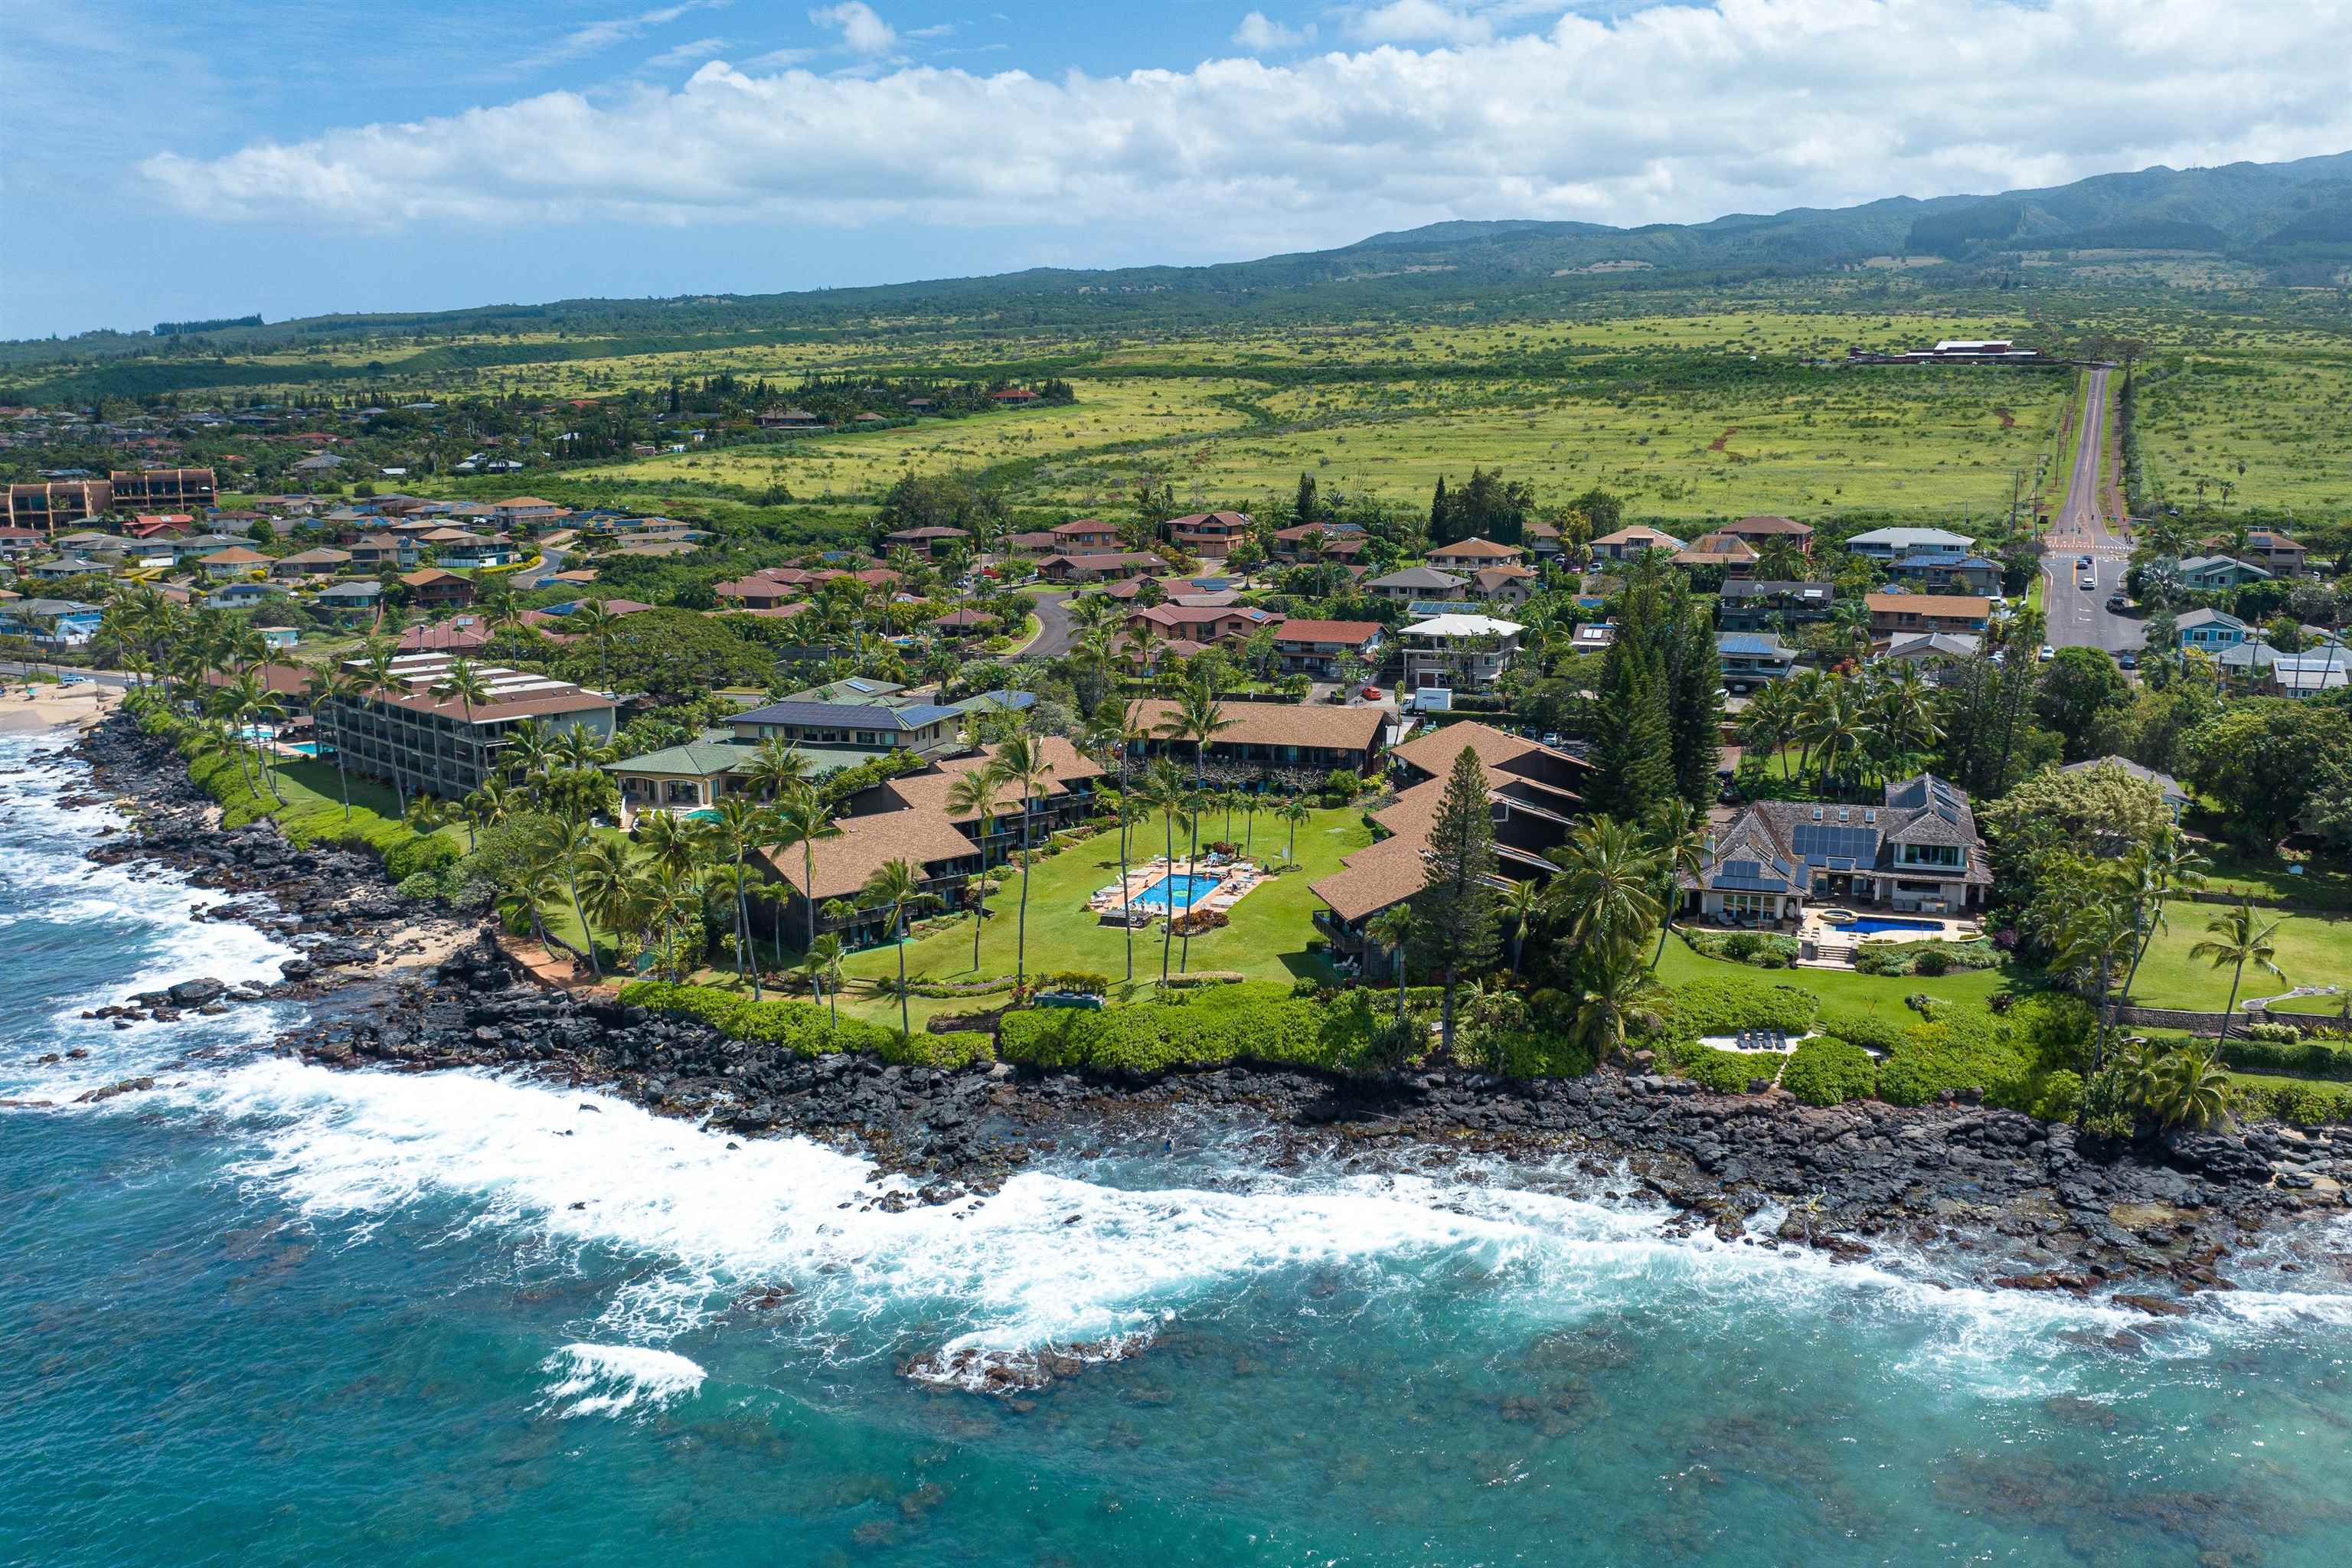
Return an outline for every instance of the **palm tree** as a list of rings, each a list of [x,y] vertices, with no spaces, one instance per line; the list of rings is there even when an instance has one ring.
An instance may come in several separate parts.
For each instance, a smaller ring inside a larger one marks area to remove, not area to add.
[[[337,715],[341,705],[356,699],[357,683],[338,667],[320,664],[310,668],[305,680],[305,698],[315,721],[321,715]],[[343,818],[348,822],[351,811],[347,772],[339,722],[327,741],[334,749],[341,798]]]
[[[1391,952],[1397,993],[1396,1003],[1397,1021],[1401,1026],[1406,1018],[1406,951],[1415,922],[1408,903],[1399,902],[1375,916],[1366,926],[1366,933],[1371,940]]]
[[[755,1002],[761,998],[758,964],[751,959],[747,855],[766,838],[770,826],[766,814],[739,792],[722,798],[708,830],[724,856],[731,864],[739,984],[748,971]]]
[[[284,721],[287,712],[282,700],[248,668],[236,675],[224,694],[231,717],[239,734]],[[257,735],[252,739],[256,771],[265,787],[281,807],[287,803],[275,780],[262,742]]]
[[[2169,1053],[2158,1069],[2149,1105],[2167,1126],[2211,1127],[2226,1119],[2229,1077],[2218,1063],[2219,1045],[2210,1048],[2186,1045]]]
[[[801,893],[807,910],[807,941],[803,953],[813,950],[816,938],[817,900],[814,868],[814,845],[820,840],[839,837],[841,831],[815,787],[803,780],[785,788],[770,815],[774,847],[783,850],[797,846],[803,850],[803,879]]]
[[[1296,831],[1299,823],[1308,820],[1311,816],[1311,810],[1300,796],[1288,796],[1280,804],[1273,808],[1274,815],[1288,826],[1288,842],[1286,858],[1296,865]]]
[[[1819,771],[1820,786],[1826,794],[1832,775],[1837,773],[1861,739],[1862,724],[1848,681],[1832,679],[1821,681],[1799,715],[1799,734]]]
[[[813,988],[821,989],[827,998],[834,1027],[837,1030],[838,1017],[837,999],[844,949],[838,933],[827,932],[814,940],[800,968],[809,976]]]
[[[617,936],[625,929],[635,931],[646,884],[637,871],[630,848],[625,840],[611,837],[596,837],[581,852],[576,868],[577,888],[585,916],[594,916]]]
[[[431,689],[433,696],[441,702],[456,697],[460,702],[465,720],[468,748],[472,754],[472,767],[478,778],[485,773],[479,739],[473,732],[473,711],[476,702],[488,702],[491,693],[478,666],[462,657],[453,659]],[[475,847],[470,818],[468,822],[468,852]]]
[[[1592,1049],[1596,1062],[1606,1062],[1622,1047],[1633,1024],[1650,1017],[1638,1000],[1647,982],[1637,954],[1623,950],[1603,949],[1595,954],[1595,964],[1579,994],[1570,1031],[1572,1041]]]
[[[2226,1043],[2244,969],[2249,963],[2284,981],[2284,975],[2276,963],[2275,936],[2280,921],[2257,922],[2251,902],[2242,902],[2227,912],[2208,921],[2206,930],[2214,935],[2191,946],[2189,956],[2191,960],[2208,960],[2215,969],[2228,964],[2233,968],[2233,979],[2216,1051]]]
[[[600,683],[608,691],[610,687],[609,668],[611,652],[620,617],[613,614],[601,600],[591,600],[575,607],[567,618],[567,627],[575,631],[599,656]]]
[[[2138,944],[2137,912],[2130,900],[2108,880],[2094,879],[2083,891],[2083,898],[2067,910],[2054,935],[2055,959],[2064,970],[2085,976],[2098,1017],[2091,1065],[2095,1074],[2103,1064],[2107,1036],[2114,1021],[2113,975],[2118,963],[2126,961]]]
[[[1589,818],[1575,828],[1567,843],[1547,854],[1561,869],[1548,892],[1564,913],[1570,941],[1612,948],[1633,945],[1658,917],[1656,856],[1633,826],[1608,816]]]
[[[781,797],[789,787],[808,779],[812,766],[809,759],[796,746],[772,735],[760,742],[751,756],[734,771],[743,788],[751,792],[760,799],[772,802]]]
[[[1497,914],[1510,933],[1513,975],[1519,973],[1525,935],[1540,915],[1544,907],[1544,889],[1534,880],[1514,879],[1500,892],[1496,904]]]
[[[554,945],[555,940],[545,925],[545,910],[562,902],[565,889],[553,861],[534,857],[520,868],[518,880],[502,892],[497,906],[500,916],[511,926],[517,915],[525,916],[528,933],[544,945]]]
[[[538,720],[527,718],[517,722],[508,734],[499,764],[520,780],[530,781],[536,799],[538,783],[553,766],[553,737]]]
[[[2113,875],[2130,892],[2141,937],[2124,981],[2122,994],[2127,1003],[2141,963],[2158,931],[2167,929],[2166,903],[2175,892],[2192,892],[2205,885],[2210,862],[2192,848],[2187,836],[2176,828],[2166,828],[2150,846],[2136,846],[2113,869]]]
[[[1159,813],[1163,818],[1164,862],[1172,873],[1175,865],[1172,853],[1172,826],[1174,816],[1185,809],[1187,793],[1180,772],[1171,761],[1163,756],[1151,763],[1137,789],[1136,797],[1147,811]],[[1172,903],[1163,922],[1162,988],[1166,987],[1169,973],[1170,939],[1172,934]]]
[[[985,846],[999,803],[1000,781],[989,768],[971,769],[953,779],[945,800],[951,818],[976,817],[981,845]],[[985,918],[984,899],[989,885],[984,847],[982,872],[971,879],[973,929],[973,970],[976,975],[981,964],[981,937]]]
[[[405,689],[392,668],[394,654],[390,645],[380,639],[371,638],[364,647],[361,659],[361,680],[380,698],[387,700],[404,693]],[[396,745],[387,745],[384,750],[389,762],[397,801],[404,812],[406,800],[406,789],[401,762],[401,749]]]
[[[1705,811],[1680,795],[1667,797],[1653,807],[1646,821],[1654,854],[1658,861],[1660,873],[1660,924],[1658,946],[1651,964],[1654,973],[1662,959],[1672,921],[1682,899],[1682,878],[1696,879],[1708,854],[1710,841]]]
[[[1045,759],[1040,741],[1024,728],[1007,733],[990,768],[1001,784],[1009,786],[1021,805],[1023,836],[1022,891],[1016,947],[1016,991],[1025,984],[1025,920],[1030,890],[1033,831],[1034,817],[1032,802],[1045,795],[1055,766]]]
[[[898,989],[902,1016],[902,1038],[910,1037],[911,1031],[905,968],[906,911],[910,905],[931,897],[922,890],[919,868],[904,858],[887,860],[866,879],[862,889],[866,901],[889,909],[888,926],[894,931],[898,952]]]
[[[1781,758],[1785,777],[1789,763],[1783,751],[1794,734],[1793,700],[1796,689],[1785,682],[1769,682],[1753,695],[1740,717],[1738,732],[1742,746],[1748,754]]]

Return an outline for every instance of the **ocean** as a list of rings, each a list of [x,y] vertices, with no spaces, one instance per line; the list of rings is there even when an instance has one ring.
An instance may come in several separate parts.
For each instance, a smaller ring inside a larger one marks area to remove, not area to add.
[[[184,977],[271,978],[289,950],[249,929],[187,919],[208,897],[172,875],[84,862],[109,814],[58,803],[87,773],[0,736],[0,922],[12,999],[0,1016],[0,1097],[58,1102],[0,1110],[0,1561],[45,1564],[869,1564],[2143,1563],[2342,1564],[2352,1552],[2352,1223],[2268,1244],[2175,1320],[2063,1297],[1976,1288],[1946,1258],[1885,1255],[1852,1265],[1780,1247],[1670,1238],[1628,1182],[1573,1169],[1447,1163],[1403,1176],[1335,1165],[1268,1173],[1216,1126],[1040,1161],[992,1198],[891,1214],[856,1203],[877,1185],[864,1162],[801,1140],[731,1141],[603,1096],[472,1074],[334,1072],[257,1050],[299,1016],[292,1003],[121,1031],[79,1011]],[[920,1356],[1086,1343],[1091,1364],[1013,1402],[909,1373]],[[73,1096],[138,1073],[157,1087],[83,1106]]]

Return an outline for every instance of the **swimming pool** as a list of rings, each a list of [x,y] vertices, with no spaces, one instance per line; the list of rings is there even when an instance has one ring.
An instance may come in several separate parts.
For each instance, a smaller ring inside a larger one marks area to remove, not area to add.
[[[1220,879],[1212,876],[1165,875],[1134,896],[1131,901],[1134,907],[1162,911],[1188,910],[1219,886]]]
[[[314,758],[331,753],[331,748],[322,746],[321,742],[315,741],[304,741],[288,743],[288,749],[306,756]]]
[[[1865,916],[1833,924],[1835,929],[1843,932],[1868,934],[1890,931],[1939,931],[1944,929],[1941,921],[1914,920],[1888,917]]]

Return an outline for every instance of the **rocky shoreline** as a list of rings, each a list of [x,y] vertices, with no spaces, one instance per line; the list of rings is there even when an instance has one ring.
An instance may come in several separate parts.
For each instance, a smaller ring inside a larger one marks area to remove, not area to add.
[[[1891,1247],[1943,1249],[1995,1286],[2103,1295],[2156,1316],[2179,1310],[2177,1295],[2231,1287],[2223,1268],[2237,1248],[2284,1233],[2294,1256],[2278,1266],[2352,1275],[2352,1256],[2295,1244],[2314,1221],[2347,1214],[2352,1138],[2265,1126],[2112,1146],[2018,1113],[1957,1102],[1906,1110],[1869,1101],[1811,1110],[1780,1093],[1722,1097],[1639,1070],[1530,1084],[1453,1069],[1337,1080],[1302,1072],[1234,1068],[1126,1082],[1000,1065],[948,1072],[848,1055],[803,1059],[732,1040],[706,1026],[542,988],[517,970],[488,936],[393,895],[372,859],[344,851],[296,851],[267,823],[224,837],[173,752],[118,717],[82,742],[107,799],[131,799],[136,826],[91,858],[161,862],[238,896],[208,916],[247,920],[306,948],[278,986],[209,989],[216,981],[129,999],[120,1023],[276,997],[312,1001],[312,1019],[276,1046],[331,1067],[519,1071],[569,1087],[604,1090],[737,1138],[801,1134],[869,1156],[877,1164],[870,1206],[889,1210],[988,1196],[1026,1163],[1060,1153],[1153,1149],[1179,1135],[1235,1136],[1272,1172],[1324,1161],[1362,1172],[1433,1171],[1487,1158],[1546,1167],[1565,1160],[1596,1190],[1664,1205],[1669,1235],[1709,1229],[1725,1241],[1810,1247],[1848,1260]],[[946,1381],[992,1381],[982,1368],[935,1368]]]

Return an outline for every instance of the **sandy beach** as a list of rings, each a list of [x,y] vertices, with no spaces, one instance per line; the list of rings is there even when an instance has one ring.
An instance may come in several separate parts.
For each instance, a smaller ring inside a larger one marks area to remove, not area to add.
[[[122,696],[119,690],[85,682],[70,686],[39,685],[33,687],[29,698],[20,679],[11,678],[0,693],[0,733],[21,734],[84,724],[111,710]]]

